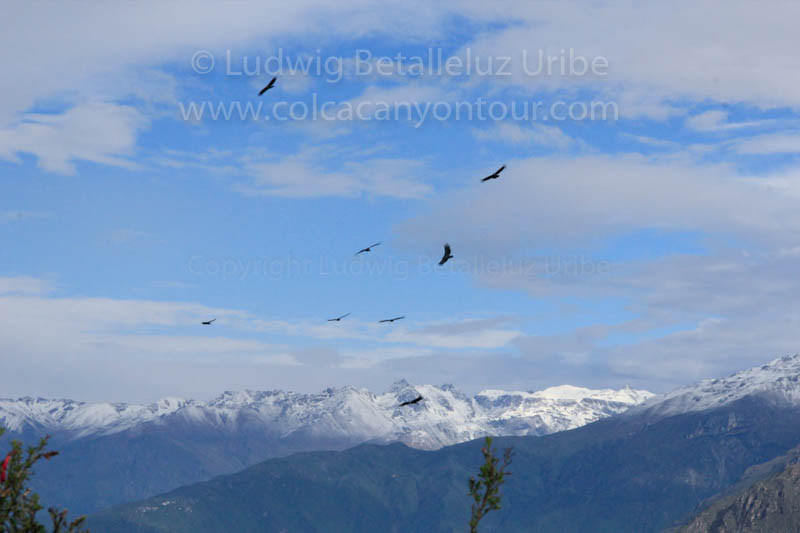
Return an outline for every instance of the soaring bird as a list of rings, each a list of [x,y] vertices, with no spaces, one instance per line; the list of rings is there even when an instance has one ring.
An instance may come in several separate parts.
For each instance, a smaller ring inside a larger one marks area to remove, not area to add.
[[[486,182],[486,181],[499,178],[500,173],[506,168],[506,165],[504,164],[497,170],[492,174],[482,179],[481,182]]]
[[[371,248],[375,247],[381,244],[381,242],[377,242],[377,243],[372,244],[369,246],[360,250],[355,254],[356,256],[362,253],[371,251]]]
[[[419,395],[418,397],[414,399],[409,401],[403,402],[398,406],[400,407],[416,404],[420,402],[423,398],[423,396]]]
[[[444,247],[444,254],[442,258],[438,264],[441,265],[445,264],[447,261],[453,257],[451,253],[451,248],[449,244],[445,242]]]
[[[257,95],[261,96],[267,91],[273,88],[276,82],[277,78],[278,77],[273,77],[270,81]]]
[[[397,320],[403,319],[406,317],[402,316],[398,316],[398,317],[387,319],[380,320],[379,323],[385,323],[390,322],[392,323]]]
[[[214,319],[208,321],[204,321],[203,320],[202,325],[211,325],[216,319],[215,317]]]
[[[337,322],[351,314],[350,312],[335,318],[328,319],[327,321],[337,321]]]

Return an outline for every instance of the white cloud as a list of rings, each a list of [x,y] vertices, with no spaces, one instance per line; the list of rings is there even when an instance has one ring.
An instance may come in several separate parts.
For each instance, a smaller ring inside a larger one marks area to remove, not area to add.
[[[735,141],[733,145],[735,151],[741,154],[800,154],[800,135],[791,133],[776,133],[761,135]]]
[[[431,201],[429,212],[403,224],[398,229],[399,242],[415,250],[448,241],[461,250],[460,257],[518,251],[520,246],[571,248],[637,230],[693,231],[763,242],[794,242],[796,235],[794,228],[800,225],[800,214],[795,207],[796,200],[765,181],[742,176],[727,165],[697,165],[681,160],[658,160],[636,155],[617,156],[547,157],[510,161],[502,177],[502,186],[490,187],[478,183],[470,188],[441,196]]]
[[[437,348],[460,349],[466,348],[475,349],[493,349],[505,347],[514,339],[522,335],[522,332],[494,327],[494,321],[474,320],[475,319],[449,323],[430,325],[418,330],[409,329],[402,327],[394,329],[387,335],[386,339],[392,342],[412,343],[422,346]]]
[[[637,120],[642,118],[663,121],[672,117],[684,115],[686,111],[678,105],[671,103],[669,98],[664,93],[634,84],[627,85],[623,83],[609,87],[601,87],[600,94],[603,98],[598,100],[605,104],[614,103],[621,119]]]
[[[736,130],[761,127],[774,123],[774,121],[765,120],[755,121],[733,122],[728,121],[728,113],[720,110],[709,110],[686,119],[686,126],[691,129],[704,132],[716,132]]]
[[[336,371],[340,383],[351,369],[380,371],[382,360],[429,355],[435,347],[454,349],[504,346],[520,334],[498,327],[502,321],[486,319],[428,325],[412,323],[399,328],[350,319],[334,324],[304,320],[266,320],[240,310],[210,307],[195,303],[52,296],[50,284],[32,277],[0,278],[0,351],[4,356],[0,385],[7,396],[35,394],[109,400],[144,400],[166,395],[210,396],[230,387],[278,387],[308,390],[311,384],[330,386],[329,376]],[[340,350],[313,347],[314,340],[348,340]],[[277,337],[312,344],[310,348],[297,348],[273,341]],[[201,326],[200,321],[217,317],[213,326]]]
[[[441,22],[454,14],[481,23],[509,23],[480,33],[458,53],[470,49],[474,57],[512,55],[516,66],[513,77],[491,77],[494,88],[508,82],[523,86],[527,92],[548,92],[552,96],[573,96],[584,87],[617,102],[623,117],[665,118],[685,112],[680,102],[719,101],[750,104],[763,108],[786,106],[800,109],[800,97],[795,89],[800,81],[794,49],[797,6],[785,3],[768,11],[754,4],[707,3],[700,6],[686,0],[674,5],[640,4],[626,1],[588,6],[580,2],[502,2],[504,8],[494,12],[479,2],[428,4],[416,1],[396,8],[379,5],[372,0],[353,0],[344,4],[325,0],[305,0],[277,7],[253,1],[239,2],[234,9],[211,2],[179,2],[126,5],[122,8],[93,4],[51,7],[46,17],[30,6],[14,5],[0,34],[0,56],[7,71],[0,83],[0,157],[14,161],[21,151],[36,154],[43,169],[70,174],[77,159],[125,166],[139,132],[159,113],[152,103],[174,102],[180,86],[173,76],[157,70],[167,64],[189,70],[190,55],[201,48],[215,54],[221,72],[226,48],[243,54],[255,50],[265,54],[301,35],[323,30],[329,38],[353,39],[378,35],[391,36],[399,46],[433,41],[448,27]],[[525,76],[519,64],[523,48],[533,55],[541,48],[549,55],[568,57],[570,48],[579,56],[608,58],[607,76]],[[353,103],[371,99],[412,99],[429,102],[457,92],[458,84],[435,86],[411,83],[395,88],[368,87]],[[530,136],[531,142],[563,147],[567,141],[553,129],[533,128],[528,135],[518,127],[505,125],[497,130],[498,137],[517,143]],[[739,128],[759,123],[724,124],[718,110],[690,118],[688,125],[703,128]],[[68,110],[58,115],[24,114],[39,103],[55,103]],[[307,166],[287,168],[320,186]],[[115,102],[133,97],[145,113]],[[306,87],[303,81],[286,79],[287,91]],[[332,181],[346,188],[353,184],[342,174]],[[105,120],[92,114],[92,106],[113,106],[101,110]],[[202,76],[192,75],[181,82],[202,83]],[[64,37],[62,27],[81,27]],[[714,16],[713,32],[703,21]],[[277,186],[291,196],[296,192]],[[170,22],[180,18],[179,28]]]
[[[797,316],[786,316],[773,319],[758,317],[743,319],[706,319],[690,329],[669,334],[654,340],[646,340],[631,346],[618,347],[610,351],[608,359],[611,371],[624,375],[633,375],[653,383],[659,383],[662,390],[699,380],[724,376],[740,370],[762,364],[776,357],[798,353],[797,341],[786,332],[796,329],[800,324]]]
[[[327,0],[304,0],[278,6],[248,0],[228,7],[210,1],[131,4],[119,6],[85,3],[73,6],[50,6],[45,15],[34,6],[18,5],[9,8],[0,25],[0,58],[5,71],[0,81],[0,158],[18,162],[18,153],[32,153],[46,171],[69,174],[75,172],[74,161],[83,160],[114,165],[129,165],[137,134],[154,118],[165,115],[162,104],[177,101],[178,83],[174,76],[154,69],[176,66],[189,72],[191,55],[198,50],[210,50],[218,60],[217,71],[223,73],[225,49],[271,51],[301,34],[325,31],[328,35],[353,38],[377,34],[391,34],[413,40],[433,37],[443,31],[440,22],[447,10],[419,2],[395,8],[380,5],[371,0],[357,0],[344,4]],[[66,110],[56,114],[34,114],[29,111],[42,104]],[[184,85],[202,83],[202,76],[190,74],[180,82]],[[287,80],[285,90],[301,89],[303,82]],[[127,102],[134,99],[137,111]]]
[[[564,148],[572,144],[573,140],[558,127],[535,124],[525,127],[516,123],[506,122],[500,122],[489,128],[483,129],[473,128],[473,134],[480,141],[503,142],[513,144],[534,144],[551,147]]]
[[[379,34],[392,36],[399,43],[429,41],[441,35],[447,26],[440,23],[454,13],[471,21],[513,23],[503,30],[492,27],[468,45],[476,56],[512,55],[519,59],[523,48],[533,54],[543,47],[550,56],[573,48],[577,54],[590,58],[601,56],[610,61],[606,77],[513,77],[531,87],[585,86],[587,81],[624,94],[650,95],[651,108],[670,104],[664,99],[684,97],[750,103],[761,106],[798,106],[798,73],[793,20],[797,20],[798,6],[786,2],[769,9],[750,3],[730,4],[720,0],[700,5],[684,0],[669,5],[639,4],[628,1],[591,5],[575,1],[541,2],[505,1],[496,12],[479,2],[438,3],[412,2],[396,7],[381,5],[371,0],[352,0],[346,3],[323,0],[303,0],[275,7],[254,1],[238,2],[235,8],[210,2],[136,3],[120,7],[95,4],[51,7],[46,16],[30,5],[11,6],[0,36],[0,57],[7,70],[0,85],[5,98],[0,108],[0,125],[43,99],[66,94],[85,95],[101,76],[116,79],[131,69],[175,61],[186,67],[194,50],[211,49],[222,64],[227,47],[245,53],[247,47],[268,50],[280,46],[281,35],[290,37],[321,32],[346,39]],[[64,36],[63,27],[81,28]],[[641,97],[624,96],[632,102],[644,102]],[[714,17],[713,32],[705,21]]]
[[[505,320],[491,319],[466,319],[450,322],[419,324],[412,322],[408,324],[399,323],[390,327],[373,321],[367,322],[351,317],[344,321],[335,323],[302,321],[266,320],[255,320],[248,326],[254,330],[306,338],[325,340],[342,339],[368,341],[375,344],[374,353],[390,353],[392,349],[378,346],[382,344],[393,344],[416,345],[426,352],[432,348],[461,349],[465,348],[476,349],[501,348],[523,333],[518,331],[497,327]],[[398,348],[407,356],[409,347]]]
[[[137,133],[148,125],[148,120],[138,111],[132,107],[103,103],[88,103],[57,114],[26,114],[22,120],[0,131],[0,157],[16,162],[18,153],[31,153],[37,157],[39,165],[46,170],[70,175],[75,172],[74,161],[81,160],[120,166],[133,166],[132,162],[125,157],[133,154]]]
[[[800,109],[800,95],[795,89],[800,83],[800,65],[794,50],[795,33],[794,22],[800,14],[800,6],[784,2],[769,9],[754,3],[705,2],[700,4],[685,0],[668,3],[641,3],[624,1],[588,4],[579,1],[507,2],[499,11],[512,14],[518,23],[503,30],[492,29],[467,45],[475,56],[510,55],[516,58],[514,75],[508,78],[492,78],[492,83],[507,81],[540,91],[568,88],[593,88],[605,94],[620,96],[620,111],[625,114],[624,100],[646,101],[625,96],[632,92],[648,100],[649,115],[667,117],[670,108],[682,100],[748,103],[762,108],[789,107]],[[541,47],[546,56],[569,57],[569,49],[586,58],[602,57],[608,60],[607,76],[526,75],[521,68],[522,49],[534,55]]]
[[[728,113],[718,110],[711,110],[691,117],[686,120],[686,124],[689,128],[701,131],[711,131],[719,129],[724,125],[727,120]]]
[[[138,3],[113,6],[95,3],[50,6],[45,16],[36,6],[21,4],[9,7],[0,32],[0,57],[5,69],[0,85],[4,98],[0,106],[0,125],[41,100],[64,94],[86,95],[101,75],[109,80],[118,78],[131,69],[174,61],[188,69],[191,56],[198,48],[216,53],[218,62],[222,64],[226,48],[256,47],[260,50],[277,48],[281,38],[288,39],[303,33],[316,34],[324,30],[327,34],[353,38],[376,33],[390,34],[410,39],[430,38],[442,32],[441,20],[447,10],[419,2],[395,7],[382,5],[372,0],[352,0],[345,4],[328,0],[301,0],[277,6],[250,0],[231,6],[209,1],[191,2],[187,1]]]
[[[52,285],[47,281],[37,278],[26,276],[17,276],[13,277],[0,277],[0,295],[37,295],[49,293],[52,289]]]
[[[245,313],[193,304],[139,300],[116,300],[104,298],[44,297],[48,287],[44,282],[29,278],[0,278],[0,350],[4,356],[0,385],[6,395],[36,394],[99,399],[151,399],[166,394],[211,393],[200,389],[198,383],[236,368],[240,379],[246,367],[251,371],[253,362],[262,364],[274,355],[276,364],[295,364],[281,358],[286,348],[255,340],[225,336],[230,326],[244,320]],[[212,331],[199,323],[211,316],[219,317]]]
[[[627,384],[660,392],[700,380],[724,376],[740,370],[760,365],[776,357],[797,353],[797,342],[789,332],[798,328],[798,316],[788,316],[772,319],[762,317],[729,319],[708,318],[674,332],[623,344],[605,342],[610,334],[624,330],[627,324],[602,328],[573,330],[561,335],[521,337],[516,342],[520,355],[514,358],[520,375],[534,376],[531,366],[552,381],[563,375],[564,380],[594,387],[610,386],[619,387]]]
[[[252,176],[252,180],[238,185],[236,189],[245,194],[297,198],[331,196],[340,197],[354,197],[364,194],[368,195],[410,199],[423,197],[431,192],[432,188],[423,181],[426,173],[425,165],[420,160],[374,157],[342,162],[342,150],[329,147],[325,149],[306,149],[296,154],[275,159],[250,159],[245,164],[245,172]]]
[[[677,142],[640,135],[635,135],[622,132],[621,137],[635,141],[641,144],[655,148],[670,150],[678,149],[680,146]]]
[[[689,158],[648,158],[640,156],[584,156],[574,159],[544,157],[510,162],[499,187],[476,186],[434,199],[430,211],[398,227],[395,244],[414,250],[447,239],[473,279],[481,286],[503,290],[524,291],[558,311],[560,302],[577,300],[585,312],[603,308],[610,301],[623,302],[625,312],[638,317],[639,324],[602,325],[570,331],[562,335],[520,336],[510,340],[524,358],[532,359],[551,380],[574,374],[584,385],[618,386],[628,381],[657,391],[701,378],[729,373],[797,350],[795,334],[800,312],[792,302],[800,301],[800,255],[796,254],[800,223],[794,208],[800,191],[796,168],[774,176],[744,176],[728,165],[698,165]],[[638,259],[604,260],[606,240],[644,230],[656,230],[653,245],[656,255]],[[701,251],[690,254],[681,253],[684,231],[700,236]],[[524,259],[542,249],[552,251],[556,265],[548,258]],[[626,345],[614,344],[625,337]]]

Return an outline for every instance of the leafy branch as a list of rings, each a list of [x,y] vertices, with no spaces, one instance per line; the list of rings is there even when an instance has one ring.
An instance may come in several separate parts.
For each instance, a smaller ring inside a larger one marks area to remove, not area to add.
[[[47,529],[37,521],[36,515],[44,507],[40,504],[38,495],[26,486],[33,473],[33,465],[42,459],[48,460],[59,454],[55,451],[45,451],[49,437],[45,437],[35,446],[28,447],[23,453],[22,443],[16,440],[12,441],[12,448],[0,464],[0,531],[11,533],[47,533]],[[81,529],[86,517],[80,517],[70,522],[67,518],[67,511],[51,507],[48,509],[52,522],[52,533],[88,533],[88,530]],[[4,434],[4,429],[0,427],[0,435]]]
[[[501,499],[500,488],[505,481],[505,477],[512,474],[506,470],[512,461],[513,449],[508,447],[504,451],[502,465],[498,467],[500,460],[494,454],[492,448],[492,437],[486,437],[485,441],[486,445],[482,449],[485,463],[481,466],[478,480],[472,475],[469,480],[469,492],[474,501],[472,505],[472,511],[470,523],[470,533],[477,533],[480,520],[490,511],[499,510]]]

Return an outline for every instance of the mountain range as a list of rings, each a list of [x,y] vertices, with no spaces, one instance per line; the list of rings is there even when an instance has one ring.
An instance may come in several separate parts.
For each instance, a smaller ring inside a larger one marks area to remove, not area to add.
[[[573,428],[622,412],[654,396],[649,392],[627,388],[619,390],[593,390],[570,386],[555,387],[536,392],[487,390],[470,397],[451,386],[413,385],[401,379],[382,395],[354,387],[330,388],[314,395],[282,391],[229,391],[208,402],[168,397],[150,405],[99,403],[26,398],[0,401],[0,424],[9,430],[4,439],[19,438],[28,442],[45,435],[51,435],[52,445],[62,453],[59,460],[42,464],[33,483],[45,501],[58,502],[75,513],[91,512],[120,503],[144,498],[185,485],[243,469],[266,459],[312,450],[342,450],[364,442],[377,443],[400,442],[416,449],[433,450],[487,435],[542,435]],[[418,404],[401,408],[398,404],[421,395],[425,398]]]
[[[376,395],[367,390],[352,387],[330,388],[318,394],[304,394],[282,391],[227,391],[210,402],[169,398],[147,405],[99,403],[27,398],[0,400],[0,425],[15,433],[47,433],[68,440],[107,436],[149,424],[167,425],[178,421],[235,432],[243,426],[260,426],[277,435],[287,436],[297,432],[307,432],[328,438],[342,438],[355,441],[402,442],[414,448],[435,449],[485,435],[541,435],[572,428],[621,412],[652,397],[652,393],[628,388],[617,390],[594,390],[566,385],[535,392],[485,390],[470,398],[451,386],[413,385],[402,379],[395,383],[387,393]],[[426,403],[409,408],[400,408],[398,404],[418,394],[424,397]]]
[[[653,398],[620,414],[572,429],[538,437],[506,437],[495,440],[498,448],[513,447],[512,476],[504,487],[502,510],[490,514],[481,525],[487,531],[520,532],[658,532],[690,523],[691,517],[738,487],[751,485],[774,470],[800,443],[800,356],[779,358],[767,364],[720,379],[706,381]],[[93,515],[89,522],[94,531],[127,533],[240,531],[287,532],[450,532],[464,530],[469,516],[467,480],[481,464],[480,439],[435,450],[412,449],[400,443],[385,445],[363,444],[343,451],[309,452],[265,461],[240,471],[142,501],[120,505]],[[780,499],[762,504],[761,509],[780,504]]]

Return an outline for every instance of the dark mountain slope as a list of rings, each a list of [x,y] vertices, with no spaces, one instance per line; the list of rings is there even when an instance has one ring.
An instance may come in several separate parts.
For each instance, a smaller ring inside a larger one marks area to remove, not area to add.
[[[537,438],[497,438],[498,447],[512,445],[516,452],[511,478],[505,488],[504,509],[485,519],[485,531],[577,533],[591,532],[638,533],[663,530],[685,518],[698,504],[737,482],[748,468],[784,454],[800,442],[800,411],[758,397],[747,397],[715,409],[660,418],[645,414],[615,417],[574,430]],[[220,477],[141,502],[112,508],[91,517],[90,524],[94,532],[187,532],[248,531],[315,533],[396,531],[425,533],[463,531],[469,515],[466,479],[480,466],[480,440],[431,452],[412,450],[402,445],[380,446],[365,445],[341,452],[297,454],[286,458],[270,460],[233,475]]]
[[[711,505],[696,517],[686,526],[680,529],[678,533],[793,533],[800,532],[800,463],[796,458],[781,471],[753,484],[745,489],[720,499]]]
[[[281,438],[264,431],[243,429],[234,435],[216,428],[185,427],[180,424],[158,425],[153,423],[107,436],[70,441],[66,441],[56,438],[51,448],[59,450],[59,459],[44,463],[38,468],[32,484],[45,501],[53,501],[77,514],[92,512],[122,502],[135,500],[224,473],[232,473],[269,458],[312,449],[344,449],[358,443],[352,440],[313,438],[297,435]]]

